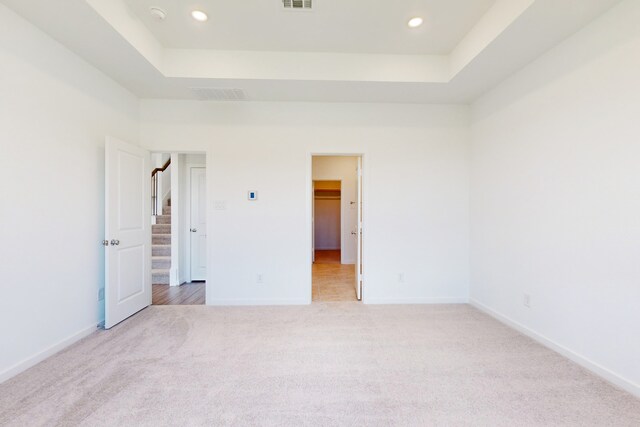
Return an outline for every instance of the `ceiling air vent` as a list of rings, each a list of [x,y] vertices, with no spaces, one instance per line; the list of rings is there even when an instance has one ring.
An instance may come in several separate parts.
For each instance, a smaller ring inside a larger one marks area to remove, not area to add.
[[[238,101],[247,100],[246,93],[242,89],[226,88],[191,88],[191,90],[197,99],[203,101]]]
[[[284,8],[288,10],[311,10],[312,8],[312,0],[282,0]]]

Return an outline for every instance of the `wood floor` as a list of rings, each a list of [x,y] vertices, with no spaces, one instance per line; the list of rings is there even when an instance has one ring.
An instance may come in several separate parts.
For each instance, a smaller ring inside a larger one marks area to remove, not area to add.
[[[192,283],[186,283],[180,286],[172,286],[160,284],[154,284],[152,287],[152,305],[201,305],[205,304],[205,282],[194,282]]]
[[[315,261],[312,268],[313,279],[312,280],[312,301],[335,302],[342,302],[357,301],[355,290],[355,265],[344,265],[340,263],[340,250],[332,251],[315,251]]]

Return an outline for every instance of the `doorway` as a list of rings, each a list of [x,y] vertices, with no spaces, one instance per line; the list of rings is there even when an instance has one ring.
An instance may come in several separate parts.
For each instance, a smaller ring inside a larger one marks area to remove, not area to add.
[[[362,247],[361,233],[362,219],[361,165],[362,161],[360,156],[344,156],[312,155],[311,237],[312,283],[311,296],[312,302],[356,302],[362,299],[362,265],[361,261]]]
[[[187,190],[185,172],[196,167],[206,168],[205,154],[167,153],[152,153],[139,146],[108,136],[105,140],[105,236],[102,244],[105,248],[104,328],[109,329],[152,304],[205,304],[205,282],[193,284],[191,278],[191,269],[186,267],[184,257],[191,216],[187,215],[191,192]],[[204,200],[206,196],[205,179],[198,179],[201,186],[196,188],[200,199],[196,205],[206,206]],[[201,220],[197,225],[206,233],[206,220]]]
[[[152,305],[198,305],[205,304],[206,291],[206,154],[192,153],[154,153],[151,157],[153,167],[152,183]]]

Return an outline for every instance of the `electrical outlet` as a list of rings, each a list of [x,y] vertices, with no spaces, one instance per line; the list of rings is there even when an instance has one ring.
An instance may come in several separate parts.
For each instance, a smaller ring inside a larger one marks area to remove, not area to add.
[[[98,301],[100,301],[104,300],[105,297],[104,292],[104,288],[100,288],[98,291]]]
[[[256,281],[259,285],[260,284],[264,283],[264,278],[262,273],[258,273],[260,274],[257,274],[257,278]]]
[[[399,273],[398,276],[398,282],[400,283],[404,283],[405,279],[405,277],[404,273]]]
[[[529,294],[524,294],[523,301],[523,305],[528,308],[532,307],[531,306],[531,298]]]

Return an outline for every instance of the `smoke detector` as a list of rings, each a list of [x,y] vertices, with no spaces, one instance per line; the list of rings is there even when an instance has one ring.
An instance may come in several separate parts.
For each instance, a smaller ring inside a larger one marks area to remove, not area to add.
[[[166,18],[166,11],[160,8],[156,7],[152,7],[148,10],[153,18],[160,21],[164,21]]]
[[[242,101],[247,100],[246,94],[242,89],[232,88],[190,88],[196,99],[203,101]]]
[[[283,7],[287,10],[311,10],[312,8],[312,0],[282,0],[283,4]]]

